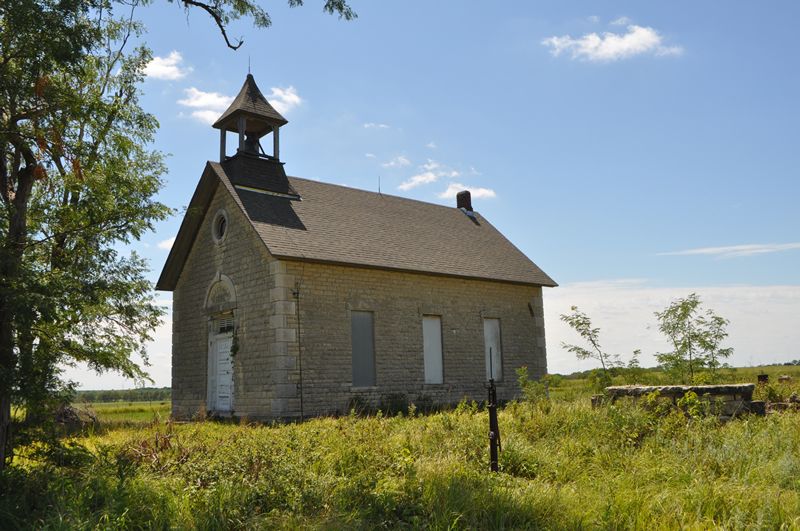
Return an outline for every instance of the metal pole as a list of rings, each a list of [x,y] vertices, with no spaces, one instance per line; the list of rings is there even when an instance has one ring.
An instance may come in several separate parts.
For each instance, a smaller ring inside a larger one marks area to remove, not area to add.
[[[297,335],[298,357],[299,379],[300,409],[300,417],[301,421],[304,420],[303,394],[303,381],[302,358],[302,350],[300,336],[301,331],[300,322],[300,287],[297,283],[293,292],[296,302],[296,331]]]
[[[488,394],[487,408],[489,415],[489,431],[490,453],[490,469],[493,473],[498,471],[498,453],[501,448],[500,435],[497,414],[497,406],[496,385],[493,377],[492,356],[492,350],[490,346],[489,353],[489,358],[490,378],[487,386]]]

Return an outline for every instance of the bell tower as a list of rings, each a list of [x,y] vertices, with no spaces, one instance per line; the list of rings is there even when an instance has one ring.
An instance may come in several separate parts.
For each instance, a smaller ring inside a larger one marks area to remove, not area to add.
[[[243,153],[280,161],[279,146],[279,128],[289,122],[282,115],[273,108],[263,95],[256,84],[252,74],[248,74],[246,79],[240,91],[230,106],[212,126],[220,130],[220,163],[224,162],[228,157],[226,153],[226,139],[228,131],[238,134],[237,155]],[[273,145],[272,154],[268,155],[264,150],[261,144],[261,138],[271,133],[273,137]]]

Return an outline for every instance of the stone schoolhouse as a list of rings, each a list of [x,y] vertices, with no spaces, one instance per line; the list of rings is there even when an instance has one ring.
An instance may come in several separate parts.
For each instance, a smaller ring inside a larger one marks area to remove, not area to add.
[[[172,373],[173,416],[186,419],[200,413],[268,420],[347,412],[354,403],[377,406],[388,397],[406,397],[409,402],[455,403],[465,397],[483,399],[487,378],[495,377],[499,399],[512,399],[518,391],[515,370],[525,365],[535,378],[546,373],[542,288],[557,284],[472,208],[469,191],[458,194],[457,205],[449,207],[288,176],[279,155],[279,129],[288,122],[263,97],[250,74],[237,97],[213,126],[220,130],[220,162],[207,162],[156,287],[173,293]],[[225,149],[229,133],[234,133],[237,141],[233,156]],[[272,155],[266,155],[261,142],[272,134]]]

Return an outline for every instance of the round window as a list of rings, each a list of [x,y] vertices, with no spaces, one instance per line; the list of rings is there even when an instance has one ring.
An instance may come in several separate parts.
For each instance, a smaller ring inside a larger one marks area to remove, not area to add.
[[[217,243],[221,242],[224,238],[226,234],[227,230],[227,216],[224,210],[220,210],[216,215],[212,224],[212,234],[214,239]]]

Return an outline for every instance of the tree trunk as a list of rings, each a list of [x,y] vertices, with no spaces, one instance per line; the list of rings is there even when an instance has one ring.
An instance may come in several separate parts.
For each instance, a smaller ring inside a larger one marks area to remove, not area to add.
[[[12,454],[13,444],[11,437],[11,406],[14,375],[16,364],[14,344],[14,333],[15,311],[18,302],[16,291],[19,285],[19,278],[27,235],[27,218],[28,204],[32,189],[35,162],[27,161],[27,165],[17,175],[17,188],[10,205],[8,232],[6,240],[3,244],[0,257],[0,458],[0,471],[4,470],[7,458]]]
[[[11,427],[11,397],[4,395],[0,399],[0,472],[4,471],[6,464],[7,454],[6,450],[8,445],[10,457],[11,437],[10,431]]]
[[[0,300],[0,472],[5,468],[6,460],[12,453],[12,444],[10,431],[11,419],[10,415],[15,364],[13,332],[13,314],[10,297],[8,291],[12,289],[9,277],[13,278],[12,270],[17,268],[9,267],[9,257],[6,253],[4,263],[0,267],[3,278]]]
[[[11,287],[8,282],[8,267],[4,263],[0,268],[5,279],[2,288],[3,294],[0,298],[0,472],[5,468],[6,460],[12,453],[12,444],[10,431],[11,419],[11,403],[13,383],[13,376],[15,365],[13,342],[13,314],[10,310],[10,298],[6,293]]]
[[[13,288],[10,279],[15,277],[18,268],[13,265],[13,261],[6,248],[0,267],[0,273],[2,277],[0,287],[0,472],[5,468],[7,458],[12,452],[12,444],[10,431],[11,419],[10,413],[15,365],[13,330],[13,313],[10,292]]]

